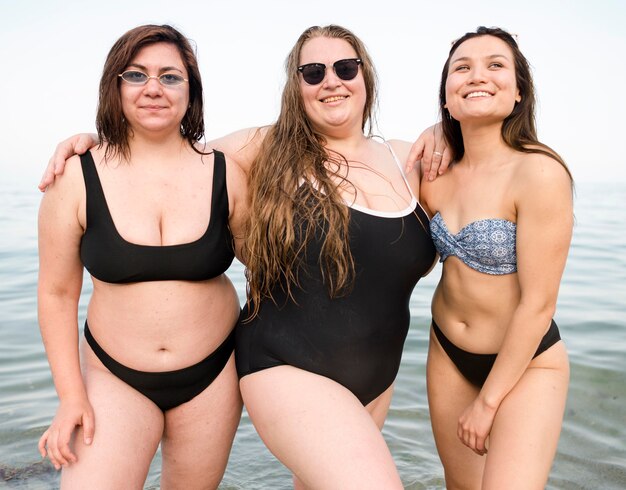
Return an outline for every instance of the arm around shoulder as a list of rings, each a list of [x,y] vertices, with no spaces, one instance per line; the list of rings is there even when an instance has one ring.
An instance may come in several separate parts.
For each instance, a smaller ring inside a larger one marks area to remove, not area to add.
[[[88,150],[99,144],[98,134],[83,133],[72,136],[58,144],[45,170],[40,183],[38,187],[41,191],[45,191],[49,185],[53,183],[57,175],[63,174],[66,163],[72,156],[85,153]]]
[[[207,147],[218,149],[236,161],[239,166],[247,174],[260,149],[262,143],[269,129],[269,125],[262,127],[256,127],[239,130],[222,137],[212,140],[207,143]]]

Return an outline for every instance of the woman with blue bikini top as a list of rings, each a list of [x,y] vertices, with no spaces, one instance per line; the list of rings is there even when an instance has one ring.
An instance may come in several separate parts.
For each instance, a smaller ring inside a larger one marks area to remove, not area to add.
[[[567,354],[552,317],[572,233],[572,180],[566,165],[555,152],[538,141],[534,125],[534,94],[529,66],[512,36],[498,28],[482,28],[455,41],[445,65],[439,91],[444,133],[454,159],[450,171],[433,182],[423,182],[421,198],[432,216],[431,233],[443,263],[443,272],[432,302],[433,323],[427,366],[429,405],[435,440],[444,466],[447,488],[544,488],[560,434],[569,378]]]

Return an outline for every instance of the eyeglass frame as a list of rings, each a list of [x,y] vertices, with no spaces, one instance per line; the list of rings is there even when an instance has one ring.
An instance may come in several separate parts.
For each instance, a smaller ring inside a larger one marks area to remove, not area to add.
[[[358,74],[358,66],[363,66],[363,60],[360,58],[344,58],[336,61],[331,65],[336,76],[343,81],[349,81],[354,79]],[[323,82],[326,77],[326,71],[328,66],[322,63],[315,62],[301,65],[297,67],[298,72],[303,75],[303,80],[309,85],[313,86],[318,85]],[[345,62],[348,61],[355,61],[357,65],[357,71],[354,77],[347,79],[345,79],[338,75],[335,67],[337,63]],[[309,66],[324,66],[324,76],[319,82],[312,84],[305,80],[303,70]]]
[[[132,70],[127,70],[118,75],[123,81],[131,85],[136,86],[145,86],[152,79],[156,79],[162,87],[176,87],[181,85],[185,82],[190,82],[180,75],[173,74],[180,77],[181,79],[180,83],[172,84],[166,84],[161,81],[161,77],[168,75],[174,75],[171,73],[164,73],[160,75],[156,76],[151,76],[140,70],[134,69],[130,69]],[[147,78],[144,83],[130,81],[124,78],[124,75],[131,72],[140,73],[146,76]]]

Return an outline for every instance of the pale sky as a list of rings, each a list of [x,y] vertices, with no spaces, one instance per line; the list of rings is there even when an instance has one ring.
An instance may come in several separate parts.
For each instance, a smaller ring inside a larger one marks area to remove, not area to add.
[[[540,139],[565,157],[577,181],[626,181],[626,159],[620,145],[625,136],[626,40],[626,0],[567,1],[557,0],[496,1],[336,0],[307,1],[289,0],[149,0],[0,0],[0,53],[5,72],[0,78],[0,144],[0,173],[36,183],[57,142],[77,132],[93,132],[99,79],[106,55],[114,41],[129,29],[145,23],[172,24],[196,43],[205,92],[206,124],[208,139],[242,128],[270,123],[276,118],[284,76],[283,61],[302,31],[311,25],[340,24],[352,30],[367,44],[380,78],[378,133],[388,139],[397,138],[413,141],[423,129],[437,121],[437,95],[439,78],[451,41],[480,25],[499,26],[517,34],[520,47],[533,66],[539,102],[537,118]]]

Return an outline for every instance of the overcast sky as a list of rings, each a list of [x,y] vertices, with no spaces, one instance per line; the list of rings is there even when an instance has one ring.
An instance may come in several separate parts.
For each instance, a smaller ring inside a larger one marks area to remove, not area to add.
[[[533,66],[539,101],[538,122],[540,140],[558,150],[568,163],[577,181],[626,181],[626,158],[621,147],[625,138],[626,86],[626,0],[569,1],[555,0],[498,1],[434,0],[427,2],[412,0],[326,0],[301,2],[297,0],[167,0],[0,0],[0,53],[5,72],[0,77],[0,144],[0,172],[36,182],[56,143],[76,132],[93,131],[99,79],[106,54],[116,39],[133,26],[149,23],[171,23],[196,43],[205,90],[207,137],[216,137],[241,128],[271,123],[276,118],[283,79],[283,60],[301,32],[309,26],[336,23],[351,29],[366,43],[378,71],[380,83],[379,133],[387,138],[413,139],[437,118],[437,93],[440,73],[452,40],[480,25],[499,26],[517,34],[519,45]]]

